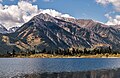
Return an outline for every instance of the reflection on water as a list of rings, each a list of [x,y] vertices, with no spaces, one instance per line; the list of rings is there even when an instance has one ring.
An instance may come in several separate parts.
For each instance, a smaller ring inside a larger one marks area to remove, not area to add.
[[[17,76],[24,74],[25,75],[29,74],[29,75],[34,73],[41,74],[48,72],[49,73],[56,72],[54,73],[63,72],[75,72],[88,71],[102,69],[111,69],[120,68],[120,59],[102,59],[104,58],[96,59],[41,59],[25,58],[1,58],[0,61],[0,77],[9,77],[7,78]]]
[[[41,74],[37,73],[31,74],[21,75],[17,76],[19,75],[12,77],[14,78],[18,78],[16,77],[23,78],[120,78],[120,69],[115,70],[117,69],[109,69],[111,70],[107,69],[105,70],[98,70],[88,71],[74,72],[61,72],[55,73],[57,72],[53,73],[43,73]]]

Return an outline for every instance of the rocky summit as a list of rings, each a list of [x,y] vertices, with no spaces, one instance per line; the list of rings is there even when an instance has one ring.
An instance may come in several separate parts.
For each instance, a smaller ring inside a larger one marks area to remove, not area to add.
[[[15,32],[11,33],[1,33],[0,36],[0,49],[1,53],[6,53],[4,52],[10,51],[14,49],[17,51],[35,50],[33,49],[35,49],[39,51],[45,48],[48,50],[65,49],[74,47],[75,48],[90,48],[105,47],[109,47],[109,46],[113,49],[119,49],[120,45],[120,33],[119,26],[109,26],[95,21],[90,19],[83,19],[65,18],[61,18],[53,17],[48,14],[42,14],[41,12],[41,14],[34,16],[31,20],[27,22],[16,30]]]

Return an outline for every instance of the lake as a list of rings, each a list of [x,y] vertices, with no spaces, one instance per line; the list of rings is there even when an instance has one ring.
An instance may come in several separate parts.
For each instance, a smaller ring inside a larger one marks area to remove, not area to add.
[[[0,78],[7,78],[14,77],[18,75],[25,74],[41,73],[50,72],[48,73],[57,72],[55,73],[64,72],[73,72],[90,71],[94,70],[109,69],[115,69],[120,68],[120,59],[116,59],[110,58],[112,59],[105,58],[107,59],[101,58],[84,58],[80,59],[74,58],[69,59],[65,58],[67,59],[60,58],[62,59],[57,58],[59,59],[40,58],[1,58],[0,61]]]

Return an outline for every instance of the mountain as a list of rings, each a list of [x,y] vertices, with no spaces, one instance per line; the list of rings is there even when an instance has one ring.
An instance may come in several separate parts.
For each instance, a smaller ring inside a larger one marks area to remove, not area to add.
[[[1,23],[0,26],[0,33],[8,33],[8,31]]]
[[[19,27],[13,27],[9,29],[8,32],[11,33],[15,32]]]
[[[13,27],[8,30],[1,24],[0,25],[0,33],[4,34],[8,33],[12,33],[16,31],[19,27]]]
[[[120,41],[119,43],[120,39],[120,29],[119,31],[120,26],[119,25],[111,26],[107,25],[94,21],[90,19],[87,20],[83,19],[77,19],[67,18],[63,18],[63,20],[73,23],[79,26],[88,30],[90,32],[82,31],[78,34],[80,34],[84,32],[85,35],[83,37],[81,34],[81,37],[85,38],[90,44],[91,42],[92,47],[103,46],[110,46],[114,49],[119,49],[120,44],[119,46]]]
[[[1,42],[0,45],[2,44],[6,45],[12,49],[19,51],[24,50],[22,51],[30,50],[34,50],[34,49],[38,50],[42,50],[45,48],[48,50],[65,49],[74,47],[75,48],[87,48],[106,47],[111,47],[114,49],[119,49],[120,45],[120,30],[118,29],[114,26],[113,27],[111,26],[105,25],[101,23],[88,19],[89,20],[82,19],[64,18],[56,18],[51,16],[47,14],[42,14],[42,13],[38,15],[33,17],[32,19],[20,27],[14,32],[13,33],[1,34],[0,39]],[[5,47],[3,46],[2,45],[3,53],[6,52],[3,48]]]
[[[76,25],[69,22],[66,22],[66,21],[55,18],[47,14],[42,14],[38,15],[33,18],[28,22],[18,29],[15,33],[17,33],[17,37],[18,39],[22,39],[23,41],[27,42],[27,44],[33,47],[37,46],[39,50],[40,49],[46,48],[50,50],[51,49],[65,48],[76,47],[90,47],[90,46],[84,39],[77,36],[73,34],[74,32],[71,33],[70,31],[74,30],[72,28],[76,27],[75,30],[78,27],[79,29],[82,27],[80,27]],[[67,25],[68,27],[70,24],[71,28],[68,28],[70,30],[67,30]],[[62,27],[65,26],[66,26],[66,27]]]

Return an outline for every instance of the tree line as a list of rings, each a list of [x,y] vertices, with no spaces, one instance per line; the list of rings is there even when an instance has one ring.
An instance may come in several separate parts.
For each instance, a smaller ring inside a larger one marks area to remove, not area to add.
[[[87,50],[89,49],[85,48],[82,50],[74,48],[68,49],[64,49],[50,50],[43,49],[42,51],[38,51],[34,50],[30,51],[29,50],[25,52],[19,52],[19,53],[13,49],[13,51],[11,52],[7,52],[6,56],[10,57],[14,57],[18,55],[25,56],[29,56],[30,55],[43,53],[46,54],[60,55],[65,55],[63,56],[67,55],[71,56],[82,55],[90,55],[103,54],[107,54],[105,53],[110,54],[120,54],[120,52],[118,50],[114,51],[110,48],[112,47],[102,48],[103,47],[99,48],[96,48],[92,50]]]

